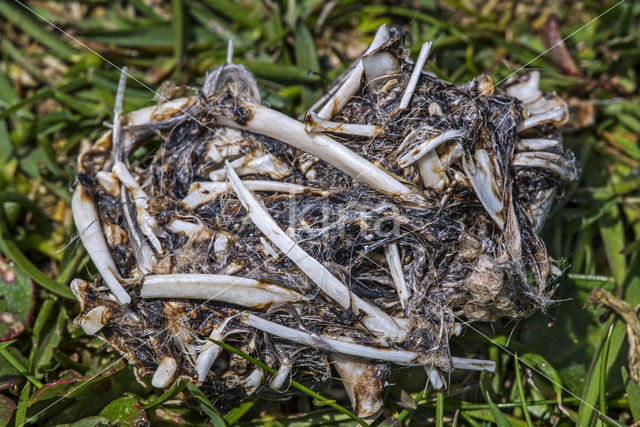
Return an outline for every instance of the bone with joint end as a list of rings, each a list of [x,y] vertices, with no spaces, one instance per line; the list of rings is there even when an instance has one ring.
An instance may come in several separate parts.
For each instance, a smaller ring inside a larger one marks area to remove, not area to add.
[[[83,312],[85,304],[85,295],[88,284],[85,280],[79,279],[73,279],[70,284],[70,288],[73,294],[80,305],[80,311]]]
[[[322,119],[316,114],[312,112],[307,112],[305,116],[305,130],[307,133],[320,132],[330,132],[350,135],[354,136],[367,137],[373,138],[379,135],[383,131],[382,127],[374,125],[368,125],[334,122]]]
[[[148,213],[147,206],[148,197],[133,177],[123,162],[118,162],[113,167],[113,172],[124,186],[128,189],[131,194],[137,209],[137,222],[142,232],[149,240],[158,253],[162,253],[162,247],[155,233],[159,228],[154,218]]]
[[[281,113],[261,105],[245,102],[245,106],[253,115],[252,119],[245,125],[241,125],[223,116],[216,116],[216,121],[220,125],[244,129],[269,136],[321,159],[352,177],[357,181],[387,194],[399,196],[417,201],[423,199],[420,195],[365,159],[326,135],[322,134],[308,135],[303,124]]]
[[[405,319],[392,318],[377,307],[351,294],[348,288],[315,259],[307,253],[283,231],[247,188],[227,162],[227,175],[236,194],[252,221],[258,228],[271,242],[300,268],[321,290],[345,309],[354,308],[366,313],[361,322],[368,328],[378,334],[394,340],[401,340],[406,336],[408,327]]]
[[[101,305],[94,308],[82,317],[80,324],[85,334],[90,335],[94,335],[98,332],[105,326],[108,321],[112,316],[111,310],[106,306]]]
[[[406,309],[410,295],[404,275],[402,263],[397,244],[395,242],[385,246],[385,254],[391,275],[395,285],[402,308]]]
[[[398,163],[400,167],[406,167],[412,163],[426,155],[428,153],[436,148],[443,143],[453,139],[460,138],[463,134],[461,130],[448,130],[410,149],[398,158]]]
[[[161,360],[157,368],[152,377],[151,383],[153,387],[158,388],[165,388],[170,386],[177,372],[177,361],[172,357],[168,356],[164,356]]]
[[[254,393],[262,383],[264,377],[264,373],[262,369],[256,368],[249,374],[245,381],[244,386],[247,395],[250,395]]]
[[[122,286],[116,276],[118,270],[110,252],[101,229],[99,218],[92,201],[85,193],[82,185],[77,185],[72,198],[72,211],[75,223],[80,235],[81,240],[98,271],[120,305],[125,305],[131,302],[130,296]]]
[[[557,174],[561,178],[567,180],[573,180],[576,176],[576,171],[571,165],[567,164],[563,157],[555,153],[543,152],[524,152],[524,153],[515,153],[512,163],[514,167],[519,167],[542,168],[547,169]]]
[[[533,71],[519,78],[521,80],[514,84],[507,83],[506,91],[508,95],[519,99],[526,104],[533,102],[542,95],[542,93],[539,88],[539,77],[540,75],[538,71]]]
[[[182,204],[189,209],[194,209],[206,203],[213,201],[222,194],[231,189],[229,182],[212,182],[195,182],[191,184],[189,191],[186,197],[182,200]],[[252,191],[277,192],[292,194],[302,194],[307,193],[320,195],[324,197],[328,196],[330,192],[300,185],[276,181],[252,180],[242,181],[248,189]]]
[[[421,48],[418,58],[416,62],[408,83],[404,93],[399,104],[398,109],[403,110],[407,108],[412,97],[417,84],[421,73],[430,52],[432,46],[432,42],[430,41],[424,43]]]
[[[351,402],[353,408],[358,416],[367,419],[375,417],[379,412],[383,405],[381,394],[388,375],[388,370],[379,363],[373,363],[361,358],[337,353],[334,353],[329,356],[340,377]]]
[[[355,66],[336,93],[331,97],[317,115],[323,119],[330,119],[341,110],[359,89],[364,68],[362,58],[358,58]],[[363,55],[365,55],[383,45],[391,37],[387,28],[383,23],[378,29],[371,44]]]
[[[271,381],[270,386],[273,390],[280,390],[289,376],[292,368],[292,362],[287,358],[282,358],[280,367],[276,373],[273,377]]]
[[[163,275],[150,275],[145,277],[141,293],[142,299],[159,298],[183,298],[222,301],[247,307],[258,308],[274,304],[299,302],[305,300],[305,297],[298,293],[277,285],[246,278],[226,275],[202,274],[165,274]]]
[[[198,375],[198,381],[204,382],[213,364],[223,348],[208,340],[203,346],[202,349],[197,358],[195,368]],[[209,337],[210,338],[217,341],[222,341],[224,337],[224,329],[231,318],[228,318],[212,331]]]
[[[519,133],[527,129],[538,126],[548,123],[551,123],[555,126],[559,126],[563,124],[566,120],[568,115],[566,110],[561,107],[556,107],[544,113],[534,115],[526,119],[518,125],[517,130]]]
[[[431,188],[439,190],[443,190],[449,184],[449,180],[445,172],[441,161],[434,149],[416,161],[417,163],[421,179],[425,188]]]

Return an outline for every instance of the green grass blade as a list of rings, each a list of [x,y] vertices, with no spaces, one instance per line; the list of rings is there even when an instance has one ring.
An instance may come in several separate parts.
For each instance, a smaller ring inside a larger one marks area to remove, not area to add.
[[[521,403],[524,416],[528,426],[531,427],[533,426],[533,424],[530,417],[529,410],[527,405],[526,398],[522,384],[522,382],[519,363],[519,359],[517,353],[516,353],[514,357],[515,370],[516,384]]]
[[[623,380],[627,394],[627,398],[629,402],[629,406],[634,420],[640,420],[640,387],[629,375],[626,368],[622,366],[621,371]]]
[[[0,14],[4,15],[7,20],[17,26],[34,39],[48,48],[59,58],[67,61],[76,60],[80,57],[80,53],[75,49],[69,45],[65,38],[48,31],[49,26],[39,19],[36,21],[26,14],[16,3],[4,1],[0,3]]]
[[[439,427],[443,427],[444,425],[444,395],[442,391],[438,391],[436,395],[436,426]]]

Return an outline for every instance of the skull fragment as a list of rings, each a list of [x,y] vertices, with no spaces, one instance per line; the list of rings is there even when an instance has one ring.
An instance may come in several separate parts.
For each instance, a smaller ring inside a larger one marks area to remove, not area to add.
[[[456,369],[493,370],[492,362],[451,356],[448,341],[467,322],[524,317],[548,304],[559,273],[538,234],[552,205],[576,174],[574,157],[563,148],[556,130],[567,121],[567,105],[557,95],[540,92],[537,71],[519,75],[498,88],[486,74],[458,87],[422,70],[432,44],[426,42],[415,64],[408,58],[401,31],[382,26],[368,50],[343,74],[318,104],[318,113],[307,112],[304,124],[262,105],[254,77],[243,67],[229,62],[208,73],[201,90],[189,98],[174,99],[116,118],[113,128],[80,154],[72,208],[79,234],[99,273],[93,284],[76,279],[71,286],[82,306],[77,321],[87,334],[97,334],[133,363],[140,378],[150,375],[153,386],[167,388],[179,375],[191,377],[223,410],[246,396],[268,388],[286,393],[288,377],[312,384],[330,379],[334,365],[359,415],[371,418],[381,409],[380,394],[392,364],[424,366],[434,387],[443,387],[442,373]],[[209,341],[209,337],[236,347],[278,370],[272,377],[255,365]]]

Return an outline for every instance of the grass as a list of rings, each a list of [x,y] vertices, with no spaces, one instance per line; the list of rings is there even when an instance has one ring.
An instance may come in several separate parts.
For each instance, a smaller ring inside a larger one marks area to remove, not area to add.
[[[92,426],[111,422],[126,426],[135,423],[206,425],[341,425],[357,422],[347,410],[348,401],[328,399],[327,387],[302,391],[282,402],[253,397],[223,415],[196,387],[181,380],[164,393],[139,383],[126,363],[71,323],[78,308],[67,287],[73,277],[91,278],[96,272],[77,239],[70,213],[70,187],[74,179],[75,158],[82,144],[95,140],[112,114],[119,71],[112,65],[127,66],[137,81],[129,80],[125,100],[125,112],[153,104],[153,92],[165,79],[181,84],[199,84],[206,70],[225,61],[227,39],[234,40],[237,61],[246,65],[257,77],[266,103],[290,115],[299,116],[367,44],[380,23],[400,24],[412,32],[411,51],[415,57],[422,41],[435,40],[427,68],[451,82],[464,82],[485,71],[498,83],[523,65],[541,70],[542,86],[571,99],[573,118],[563,138],[580,162],[582,174],[548,221],[542,234],[553,257],[562,261],[566,271],[555,294],[558,303],[528,319],[475,325],[453,343],[453,352],[488,357],[498,364],[493,376],[453,374],[449,390],[439,393],[425,388],[425,374],[419,369],[397,368],[385,393],[385,409],[379,425],[489,425],[629,425],[640,418],[640,387],[628,374],[626,324],[609,311],[584,306],[591,289],[604,288],[634,306],[640,303],[640,109],[637,71],[640,67],[640,3],[626,0],[619,4],[605,1],[565,2],[557,6],[560,32],[575,67],[556,55],[544,54],[544,42],[558,36],[543,27],[550,9],[500,0],[486,3],[467,0],[429,0],[364,4],[352,1],[291,1],[173,0],[154,7],[144,0],[71,2],[41,0],[29,3],[30,9],[59,28],[55,29],[13,0],[0,1],[1,58],[0,79],[0,256],[26,290],[17,297],[7,297],[6,273],[0,287],[0,310],[18,313],[15,336],[9,337],[6,324],[0,327],[0,425],[32,423]]]

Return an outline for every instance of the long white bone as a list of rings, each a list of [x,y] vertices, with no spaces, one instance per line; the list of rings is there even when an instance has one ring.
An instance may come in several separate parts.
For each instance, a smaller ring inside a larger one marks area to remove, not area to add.
[[[356,59],[356,65],[336,92],[327,102],[317,115],[323,119],[330,119],[341,110],[359,89],[364,68],[362,58]],[[383,23],[378,29],[371,44],[365,52],[363,56],[371,52],[384,44],[391,37],[387,28]]]
[[[195,182],[191,184],[187,195],[182,201],[182,205],[189,209],[194,209],[204,204],[215,200],[222,194],[232,189],[229,182]],[[250,191],[281,192],[291,194],[305,194],[303,193],[316,194],[325,197],[331,193],[326,191],[291,183],[275,181],[253,180],[242,181]]]
[[[79,233],[82,242],[100,274],[119,304],[124,305],[129,304],[131,300],[130,296],[122,286],[117,278],[118,271],[102,232],[98,215],[92,200],[86,195],[84,189],[81,184],[77,184],[72,199],[72,211],[75,223]]]
[[[243,313],[238,318],[242,323],[281,338],[311,347],[333,352],[371,359],[388,361],[404,365],[433,365],[434,359],[427,354],[420,352],[371,347],[323,335],[312,334],[277,324],[250,313]],[[451,357],[452,364],[455,369],[476,370],[486,370],[492,373],[495,369],[494,361]]]
[[[362,323],[371,331],[395,341],[404,339],[409,330],[406,319],[393,318],[377,307],[352,294],[349,289],[332,274],[321,264],[307,253],[283,231],[242,182],[227,162],[227,175],[236,194],[252,221],[265,236],[281,251],[299,267],[321,290],[345,309],[353,308],[355,312],[362,311],[366,314],[362,319]]]
[[[407,108],[412,97],[420,76],[420,75],[428,57],[432,46],[432,42],[430,41],[424,43],[421,48],[418,58],[415,64],[407,86],[399,104],[398,109],[403,110]]]
[[[293,303],[305,300],[304,296],[296,292],[274,284],[262,282],[257,280],[234,276],[206,274],[164,274],[145,276],[140,296],[144,299],[155,298],[180,298],[222,301],[253,308],[259,308],[278,303]]]
[[[394,282],[399,299],[403,310],[406,309],[410,295],[404,275],[403,268],[397,244],[395,242],[385,246],[385,254],[391,275]]]
[[[350,176],[357,181],[387,194],[396,195],[418,201],[423,198],[415,191],[409,188],[367,160],[363,158],[328,136],[323,134],[308,135],[303,124],[281,113],[261,105],[245,102],[245,106],[252,114],[252,118],[246,124],[241,125],[221,115],[216,115],[216,122],[220,125],[244,129],[274,138],[323,160]]]
[[[464,134],[461,130],[448,130],[438,135],[423,142],[418,145],[411,148],[398,158],[398,163],[400,167],[406,167],[436,148],[443,143],[447,141],[459,138]]]
[[[148,212],[147,195],[142,189],[123,162],[119,162],[113,165],[113,172],[121,183],[127,188],[131,194],[136,207],[137,218],[137,222],[142,232],[149,240],[158,253],[162,253],[162,246],[156,235],[159,229],[157,222]]]

